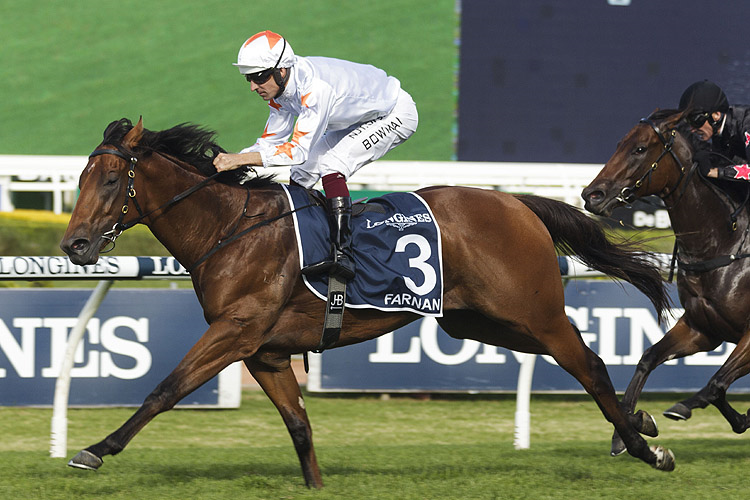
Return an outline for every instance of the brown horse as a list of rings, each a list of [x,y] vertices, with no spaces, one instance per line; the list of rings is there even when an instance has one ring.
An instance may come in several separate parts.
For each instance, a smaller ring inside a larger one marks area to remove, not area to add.
[[[736,347],[723,365],[699,392],[665,411],[663,415],[676,420],[690,419],[692,409],[715,405],[737,433],[744,432],[750,425],[749,417],[734,410],[726,400],[726,391],[734,381],[750,372],[750,304],[745,298],[750,291],[750,262],[746,242],[750,221],[747,203],[747,187],[729,183],[713,183],[697,173],[692,161],[693,147],[688,130],[679,131],[682,115],[675,111],[663,110],[640,122],[620,141],[615,152],[598,175],[582,193],[586,209],[596,214],[609,215],[614,208],[644,196],[657,195],[666,203],[675,235],[678,267],[677,280],[678,293],[685,312],[672,329],[659,341],[644,352],[622,400],[626,409],[632,413],[649,374],[659,365],[669,360],[715,349],[724,341],[735,343]],[[615,434],[612,445],[612,455],[624,452],[625,445]]]
[[[234,361],[242,360],[277,408],[292,437],[307,486],[322,487],[322,479],[313,448],[311,429],[298,383],[290,366],[290,355],[315,349],[321,336],[325,305],[305,288],[300,276],[299,257],[289,203],[280,185],[265,177],[240,186],[224,173],[216,178],[211,159],[220,149],[213,141],[213,134],[193,125],[181,125],[159,132],[149,131],[124,119],[109,125],[101,145],[93,152],[80,179],[80,195],[60,246],[75,264],[95,264],[102,249],[128,227],[138,222],[146,224],[167,249],[191,272],[192,281],[210,327],[169,376],[157,386],[131,418],[102,441],[78,453],[68,465],[95,470],[102,464],[102,456],[119,453],[154,416],[167,410]],[[657,266],[645,254],[607,240],[600,224],[573,207],[560,202],[532,196],[515,196],[493,191],[459,187],[437,187],[420,190],[440,225],[444,260],[444,313],[438,324],[453,337],[471,339],[524,352],[548,354],[579,381],[627,443],[629,453],[660,470],[673,470],[674,458],[670,450],[649,446],[639,433],[654,434],[650,415],[627,415],[620,406],[602,360],[587,347],[565,314],[563,289],[554,246],[576,253],[589,265],[634,284],[650,298],[660,315],[669,303]],[[356,309],[345,312],[341,337],[334,347],[357,343],[389,332],[419,318],[412,313]],[[244,231],[250,232],[226,245],[216,243]]]

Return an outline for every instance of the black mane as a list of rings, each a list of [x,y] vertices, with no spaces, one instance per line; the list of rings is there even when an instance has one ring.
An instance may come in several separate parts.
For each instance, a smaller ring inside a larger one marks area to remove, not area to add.
[[[696,134],[692,133],[690,125],[684,119],[684,112],[673,109],[661,109],[653,112],[648,119],[658,123],[666,121],[673,122],[675,130],[686,140],[691,150],[691,156],[697,152],[703,150],[712,151],[708,142],[700,140]],[[724,193],[736,203],[745,204],[747,194],[748,186],[742,183],[724,180],[710,179],[705,180]],[[731,160],[726,157],[724,164],[730,164]]]
[[[215,142],[215,132],[194,124],[182,123],[168,129],[160,131],[151,131],[144,128],[142,137],[133,152],[136,156],[150,154],[154,152],[161,153],[177,159],[194,167],[204,176],[209,176],[217,172],[212,162],[215,156],[226,151]],[[133,127],[132,121],[125,118],[109,123],[104,132],[103,144],[109,144],[115,146],[121,146],[124,137]],[[263,187],[273,183],[274,175],[258,176],[244,184],[252,187]],[[231,171],[219,176],[217,180],[233,184],[237,183],[244,175],[239,171]]]
[[[655,122],[669,121],[673,123],[674,127],[688,142],[693,152],[706,148],[708,146],[698,139],[695,135],[691,133],[691,128],[684,119],[684,112],[674,109],[658,109],[648,116],[648,119]]]

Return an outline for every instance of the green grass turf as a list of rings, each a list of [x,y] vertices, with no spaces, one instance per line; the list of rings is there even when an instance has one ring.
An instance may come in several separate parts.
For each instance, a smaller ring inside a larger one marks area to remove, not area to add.
[[[41,0],[32,3],[0,0],[0,154],[42,154],[87,155],[99,142],[107,123],[126,116],[135,122],[142,114],[145,128],[158,131],[183,122],[193,122],[217,131],[220,145],[232,152],[252,144],[262,131],[267,115],[267,104],[254,94],[233,66],[239,47],[249,35],[268,28],[285,35],[298,55],[323,55],[373,64],[396,76],[416,101],[420,115],[419,130],[411,140],[388,155],[387,159],[414,160],[450,160],[453,153],[452,131],[455,105],[454,73],[458,50],[454,42],[457,26],[454,0],[424,0],[367,2],[279,0],[161,0],[79,0],[72,2]]]
[[[681,397],[646,395],[639,406],[655,414],[662,435],[648,441],[674,449],[678,467],[673,473],[660,472],[629,456],[608,457],[611,428],[588,395],[534,396],[531,403],[531,449],[518,451],[513,448],[514,396],[454,396],[425,400],[394,396],[386,401],[370,396],[355,397],[307,396],[306,401],[314,429],[316,450],[326,486],[322,491],[307,491],[290,439],[274,407],[262,393],[246,391],[239,410],[175,410],[156,417],[119,455],[106,457],[98,473],[66,468],[66,459],[48,457],[50,409],[0,408],[0,497],[11,499],[86,499],[90,498],[207,499],[245,498],[386,499],[608,499],[645,498],[678,499],[690,498],[713,499],[743,498],[747,495],[744,473],[750,463],[745,436],[734,435],[716,409],[697,410],[689,422],[672,422],[659,413]],[[69,456],[106,436],[129,417],[134,409],[70,409]],[[750,400],[735,396],[736,407],[743,412]]]

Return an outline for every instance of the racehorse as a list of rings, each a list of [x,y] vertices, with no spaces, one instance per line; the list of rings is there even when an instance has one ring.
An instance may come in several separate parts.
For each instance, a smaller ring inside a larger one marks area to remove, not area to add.
[[[219,151],[212,132],[188,123],[155,133],[125,119],[110,123],[80,177],[80,194],[60,246],[76,265],[93,264],[121,232],[139,222],[147,225],[155,236],[189,271],[209,328],[170,374],[148,396],[131,418],[105,439],[79,452],[68,465],[88,469],[100,468],[104,456],[119,453],[146,424],[235,361],[242,360],[279,411],[293,440],[308,487],[324,485],[314,451],[311,429],[299,385],[290,366],[290,355],[316,349],[323,327],[325,304],[306,289],[300,276],[300,262],[290,205],[281,185],[263,175],[241,185],[227,173],[216,176],[211,158]],[[608,242],[601,224],[577,209],[558,201],[465,187],[432,187],[417,191],[431,208],[440,228],[444,265],[443,315],[437,321],[449,335],[530,353],[549,354],[590,393],[607,419],[624,438],[632,455],[661,470],[674,469],[673,452],[660,446],[651,448],[640,434],[654,434],[652,417],[646,414],[627,415],[621,408],[602,360],[586,346],[565,313],[562,283],[555,246],[577,254],[586,264],[631,283],[648,296],[661,316],[669,301],[657,266],[648,255],[624,244]],[[412,312],[387,313],[370,309],[347,309],[337,347],[365,341],[396,329],[420,317]],[[229,235],[245,234],[228,244]]]
[[[747,187],[725,182],[716,184],[704,178],[693,164],[692,156],[698,143],[693,143],[689,131],[680,126],[683,115],[673,110],[662,110],[643,120],[629,131],[619,143],[615,152],[597,176],[582,192],[586,209],[598,215],[609,215],[615,207],[628,204],[641,197],[656,195],[666,204],[676,238],[677,288],[684,313],[663,338],[644,352],[622,399],[625,410],[633,411],[649,374],[665,361],[715,349],[724,341],[737,344],[724,364],[696,394],[664,411],[665,416],[679,421],[691,418],[692,409],[715,405],[737,434],[750,427],[750,417],[734,410],[726,400],[726,391],[734,381],[750,372],[750,304],[744,299],[750,291],[750,263],[746,240],[750,226]],[[612,455],[622,453],[626,446],[615,433],[612,445]]]

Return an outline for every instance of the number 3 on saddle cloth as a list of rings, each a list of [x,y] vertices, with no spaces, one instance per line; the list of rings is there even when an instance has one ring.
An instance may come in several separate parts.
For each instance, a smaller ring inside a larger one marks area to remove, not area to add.
[[[426,202],[417,193],[391,193],[368,201],[361,212],[355,209],[352,219],[352,248],[357,274],[347,285],[346,308],[372,308],[384,311],[409,311],[425,316],[442,316],[443,282],[440,230]],[[299,253],[301,257],[300,268],[327,258],[331,255],[330,227],[324,207],[316,206],[293,212]],[[292,210],[311,204],[309,194],[302,188],[284,185]],[[327,275],[303,277],[305,284],[319,299],[326,300],[328,285]]]

